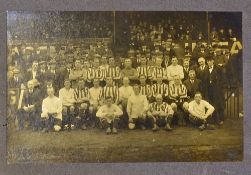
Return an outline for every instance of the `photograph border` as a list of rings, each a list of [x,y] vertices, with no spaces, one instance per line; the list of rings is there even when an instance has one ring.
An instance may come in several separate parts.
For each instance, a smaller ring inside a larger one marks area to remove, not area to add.
[[[191,0],[188,2],[181,0],[171,1],[173,0],[125,0],[108,0],[104,1],[100,0],[38,0],[22,0],[22,2],[15,0],[0,1],[0,63],[0,75],[1,79],[0,84],[0,136],[0,175],[4,174],[19,175],[23,174],[27,175],[32,174],[80,174],[102,174],[106,175],[117,174],[123,175],[134,174],[169,174],[173,175],[190,174],[201,174],[205,175],[212,174],[249,174],[251,171],[250,162],[251,164],[251,118],[250,120],[251,113],[249,109],[251,101],[251,95],[248,91],[251,83],[251,54],[249,53],[251,44],[251,2],[243,0],[213,0],[209,1],[195,0]],[[215,11],[242,12],[242,35],[244,48],[243,53],[243,67],[244,115],[244,158],[242,162],[181,162],[177,163],[173,162],[153,163],[86,163],[67,164],[63,163],[50,164],[46,163],[42,164],[19,164],[7,165],[7,133],[6,135],[7,122],[6,118],[7,110],[7,66],[6,62],[7,42],[7,33],[6,29],[7,23],[7,15],[6,11],[14,11],[12,10],[23,11],[49,11],[53,10],[58,11],[141,11]]]

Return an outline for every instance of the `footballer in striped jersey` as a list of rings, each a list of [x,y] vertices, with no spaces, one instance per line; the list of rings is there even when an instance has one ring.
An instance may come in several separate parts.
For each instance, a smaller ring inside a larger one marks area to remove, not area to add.
[[[161,64],[162,64],[162,60],[163,61],[161,57],[156,57],[155,64],[155,65],[152,69],[152,79],[155,80],[157,79],[157,76],[161,76],[163,80],[167,80],[166,68],[163,68]]]
[[[165,126],[165,130],[170,131],[172,130],[171,125],[170,127],[171,124],[174,112],[171,107],[171,106],[167,104],[169,103],[163,102],[163,98],[161,94],[157,94],[155,99],[157,100],[149,105],[148,117],[149,117],[151,121],[152,129],[153,131],[157,131],[159,127],[164,126]]]
[[[119,94],[119,88],[115,85],[114,84],[112,77],[106,77],[106,84],[103,88],[102,93],[102,99],[104,99],[109,96],[111,96],[114,103],[117,104],[118,104]]]
[[[187,100],[188,99],[187,94],[187,90],[185,85],[183,84],[182,83],[180,78],[179,75],[175,75],[177,76],[174,76],[174,83],[170,85],[169,86],[169,98],[172,102],[172,104],[171,105],[175,113],[174,114],[174,118],[176,122],[177,120],[177,124],[181,126],[185,126],[186,125],[185,114],[183,109],[183,105]]]
[[[82,78],[78,80],[78,86],[75,88],[74,89],[75,104],[77,112],[76,122],[75,126],[84,130],[86,129],[86,126],[90,120],[89,110],[89,89],[85,86],[85,82],[83,78]]]
[[[156,78],[156,83],[152,85],[152,94],[154,98],[159,94],[164,98],[165,101],[167,99],[169,94],[168,89],[168,85],[164,83],[163,82],[162,76],[160,75],[159,74]]]
[[[147,79],[151,79],[151,71],[149,67],[147,65],[147,61],[145,56],[143,54],[142,57],[140,59],[140,66],[138,66],[136,70],[137,70],[138,74],[138,76],[143,74],[144,75],[145,75]]]
[[[140,94],[144,95],[146,96],[148,100],[150,100],[152,96],[152,89],[151,85],[147,84],[146,81],[146,76],[143,74],[142,73],[139,77],[140,85],[139,84],[140,90]]]

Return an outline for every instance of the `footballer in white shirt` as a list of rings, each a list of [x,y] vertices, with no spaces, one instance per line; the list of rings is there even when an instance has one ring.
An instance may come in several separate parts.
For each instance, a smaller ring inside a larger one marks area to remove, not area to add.
[[[214,126],[210,124],[208,124],[208,120],[209,118],[213,113],[215,109],[213,106],[206,101],[202,99],[202,96],[200,92],[196,92],[194,98],[194,100],[189,103],[187,109],[188,107],[189,117],[190,122],[196,125],[200,125],[199,128],[200,130],[209,129],[214,129]]]

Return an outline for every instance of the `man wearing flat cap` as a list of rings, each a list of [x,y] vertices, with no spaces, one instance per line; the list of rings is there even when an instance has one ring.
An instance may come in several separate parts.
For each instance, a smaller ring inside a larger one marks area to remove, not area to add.
[[[19,88],[22,86],[20,85],[24,83],[24,79],[20,74],[20,70],[16,68],[15,68],[11,71],[13,72],[13,76],[11,76],[8,80],[8,88]]]

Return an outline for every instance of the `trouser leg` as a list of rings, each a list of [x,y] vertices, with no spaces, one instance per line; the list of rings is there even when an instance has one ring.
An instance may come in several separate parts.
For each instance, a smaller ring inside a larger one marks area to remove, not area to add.
[[[18,125],[19,129],[22,129],[20,130],[24,129],[24,127],[25,115],[26,115],[24,111],[20,109],[20,110],[17,111],[17,115]]]
[[[201,125],[207,123],[207,120],[206,119],[202,119],[194,116],[193,117],[190,113],[189,117],[189,121],[195,125]]]
[[[115,117],[113,120],[112,125],[113,123],[113,128],[114,128],[118,129],[119,125],[118,125],[120,120],[119,117]]]
[[[177,121],[179,126],[184,126],[185,124],[184,116],[182,111],[179,109],[176,111],[177,120],[179,121]]]
[[[53,130],[54,122],[54,117],[51,115],[49,115],[47,127],[48,131],[52,131]]]
[[[219,122],[225,121],[224,120],[224,109],[220,108],[219,110],[218,108],[218,116]]]
[[[68,117],[67,112],[67,108],[68,107],[64,106],[62,112],[62,123],[61,127],[63,130],[66,124],[67,126],[68,122]]]
[[[165,118],[167,124],[168,123],[170,126],[172,124],[173,116],[174,115],[170,114]]]
[[[106,119],[102,118],[101,120],[100,118],[101,125],[102,123],[102,128],[107,129],[107,128],[111,128],[111,123],[109,123]]]
[[[98,126],[100,126],[100,121],[96,116],[97,106],[90,105],[92,106],[89,107],[87,119],[87,124],[93,127]]]
[[[150,122],[150,127],[153,128],[154,126],[155,124],[156,126],[156,117],[152,116],[148,116],[149,124]]]
[[[146,129],[145,124],[146,118],[144,116],[140,116],[138,119],[138,123],[140,127],[142,130]]]
[[[34,126],[37,131],[39,129],[41,124],[40,123],[40,115],[37,114],[40,112],[36,111],[34,112],[35,118],[34,116],[35,120]]]
[[[38,129],[37,126],[36,120],[37,120],[36,112],[35,111],[31,111],[30,113],[29,111],[30,124],[31,128],[35,130]]]

